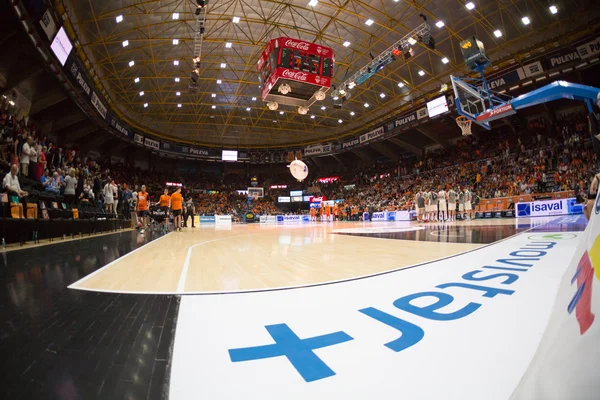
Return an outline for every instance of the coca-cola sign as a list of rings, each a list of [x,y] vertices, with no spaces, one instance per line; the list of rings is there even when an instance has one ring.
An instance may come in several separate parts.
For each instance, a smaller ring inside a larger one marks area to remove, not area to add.
[[[310,43],[304,42],[298,42],[290,39],[285,42],[285,47],[289,47],[294,48],[299,50],[308,51],[310,48]]]
[[[284,69],[282,72],[282,77],[288,78],[293,80],[300,81],[304,82],[307,81],[308,75],[309,74],[305,72],[292,70],[288,69]]]

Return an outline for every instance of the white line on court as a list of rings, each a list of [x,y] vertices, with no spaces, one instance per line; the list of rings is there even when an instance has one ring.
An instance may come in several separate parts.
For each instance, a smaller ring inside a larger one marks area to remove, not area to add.
[[[177,287],[176,294],[185,294],[184,290],[191,257],[192,252],[195,247],[201,246],[205,244],[222,240],[250,236],[248,235],[238,235],[234,236],[226,237],[206,241],[193,245],[188,248],[184,264]]]
[[[92,273],[77,281],[67,287],[71,289],[86,290],[81,288],[75,287],[75,286],[84,282],[106,268],[123,259],[151,244],[157,242],[173,233],[174,232],[169,233],[149,242],[134,250],[116,259]]]

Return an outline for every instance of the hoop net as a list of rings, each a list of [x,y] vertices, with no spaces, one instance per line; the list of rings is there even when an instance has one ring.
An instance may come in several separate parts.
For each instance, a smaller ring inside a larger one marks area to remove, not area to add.
[[[462,132],[462,135],[465,136],[471,135],[471,128],[472,120],[469,119],[463,116],[460,116],[456,118],[456,122],[457,124],[460,128]]]

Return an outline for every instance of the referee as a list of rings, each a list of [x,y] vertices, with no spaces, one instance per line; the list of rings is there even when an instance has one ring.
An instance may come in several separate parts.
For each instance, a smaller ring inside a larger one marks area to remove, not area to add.
[[[192,195],[189,195],[187,200],[185,203],[185,209],[184,222],[183,220],[184,227],[187,227],[187,223],[188,217],[191,217],[191,222],[192,228],[195,228],[194,222],[195,212],[195,208],[194,203],[192,199]]]

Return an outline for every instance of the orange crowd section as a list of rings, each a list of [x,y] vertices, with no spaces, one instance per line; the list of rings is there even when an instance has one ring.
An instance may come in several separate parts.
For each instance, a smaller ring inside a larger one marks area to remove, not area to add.
[[[534,201],[534,197],[539,198],[564,199],[572,197],[575,197],[574,191],[564,191],[560,192],[543,193],[527,194],[515,196],[487,199],[481,199],[478,205],[474,207],[475,211],[503,211],[508,210],[511,203],[526,202]]]

